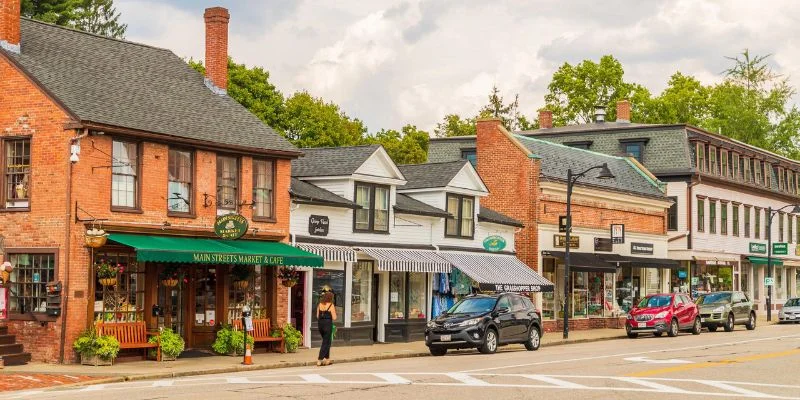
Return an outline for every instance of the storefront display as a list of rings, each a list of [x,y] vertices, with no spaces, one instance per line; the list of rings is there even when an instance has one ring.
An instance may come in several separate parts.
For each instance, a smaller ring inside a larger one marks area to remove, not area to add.
[[[711,292],[733,290],[733,272],[734,268],[733,265],[719,264],[709,264],[705,262],[698,262],[695,268],[692,269],[693,276],[692,283],[692,297],[696,298],[698,295]]]
[[[353,265],[352,280],[352,289],[351,302],[352,306],[351,315],[352,322],[366,322],[372,320],[371,311],[373,268],[373,263],[370,261],[359,261]]]
[[[334,295],[334,307],[336,308],[337,318],[334,323],[343,323],[344,313],[345,281],[345,271],[325,269],[318,269],[313,272],[313,280],[312,303],[315,308],[319,301],[319,296],[324,288],[330,288]],[[317,322],[316,312],[312,312],[312,321]]]

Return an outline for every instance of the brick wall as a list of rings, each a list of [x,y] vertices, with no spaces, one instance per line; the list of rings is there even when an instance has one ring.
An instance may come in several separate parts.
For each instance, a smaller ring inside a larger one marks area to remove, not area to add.
[[[624,203],[614,203],[584,200],[574,195],[572,201],[572,216],[573,226],[582,228],[609,229],[610,221],[624,221],[626,232],[631,232],[662,235],[666,233],[666,209],[659,211],[648,210],[625,205]],[[547,224],[558,224],[558,216],[566,214],[566,198],[542,194],[540,204],[540,223]]]

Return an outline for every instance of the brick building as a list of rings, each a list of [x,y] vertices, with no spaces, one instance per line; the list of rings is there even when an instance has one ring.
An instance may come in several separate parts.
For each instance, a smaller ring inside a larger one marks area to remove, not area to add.
[[[431,139],[428,159],[433,163],[463,158],[473,161],[490,194],[483,201],[488,206],[524,223],[525,227],[516,234],[518,257],[557,285],[554,293],[539,294],[537,302],[541,307],[546,330],[561,329],[564,297],[564,235],[559,230],[559,217],[566,214],[566,175],[568,167],[577,173],[593,166],[607,164],[616,178],[607,181],[596,179],[591,173],[577,182],[572,195],[573,238],[571,245],[571,275],[568,290],[571,300],[571,329],[621,326],[621,318],[634,300],[647,294],[667,291],[669,271],[677,265],[667,257],[666,215],[671,202],[664,193],[665,186],[634,160],[582,150],[510,133],[495,118],[477,122],[477,136]],[[611,244],[611,224],[624,224],[624,243]]]
[[[278,283],[276,268],[281,265],[321,265],[322,258],[288,246],[289,222],[291,161],[302,153],[227,95],[227,9],[206,9],[206,80],[169,50],[109,38],[20,18],[20,0],[0,0],[0,144],[2,148],[0,206],[4,260],[16,266],[4,288],[9,292],[7,328],[37,361],[72,362],[76,359],[70,344],[79,332],[95,323],[144,322],[150,331],[169,326],[184,336],[188,347],[207,348],[219,326],[237,317],[245,300],[253,306],[256,316],[282,323],[288,320],[288,289]],[[102,285],[95,275],[101,262],[123,267],[109,285]],[[87,247],[87,230],[102,229],[108,234],[104,247]],[[61,298],[47,298],[46,282],[61,282]],[[238,240],[221,240],[227,227],[246,235]],[[214,229],[219,216],[231,214],[235,224]],[[249,285],[233,283],[237,280],[249,280]]]

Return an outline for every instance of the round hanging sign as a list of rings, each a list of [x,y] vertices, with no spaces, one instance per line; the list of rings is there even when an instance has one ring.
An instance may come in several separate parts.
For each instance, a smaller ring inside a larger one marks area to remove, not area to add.
[[[239,214],[228,214],[217,217],[214,226],[214,231],[217,236],[223,239],[234,240],[243,236],[248,231],[248,220]]]
[[[485,238],[483,242],[483,246],[487,251],[494,252],[498,252],[504,249],[506,245],[506,240],[502,237],[497,235],[493,235]]]

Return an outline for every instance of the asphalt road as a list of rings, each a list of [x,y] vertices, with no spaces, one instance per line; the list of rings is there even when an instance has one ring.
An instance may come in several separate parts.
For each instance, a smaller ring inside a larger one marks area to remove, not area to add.
[[[555,399],[639,399],[643,398],[680,399],[691,397],[800,399],[800,379],[796,373],[800,363],[800,325],[759,326],[754,332],[739,327],[732,333],[704,331],[701,335],[682,334],[675,338],[646,336],[633,340],[627,339],[541,348],[533,353],[514,347],[490,356],[465,351],[443,357],[428,357],[335,365],[324,367],[300,368],[90,386],[81,388],[18,392],[0,395],[0,399],[24,398],[41,399],[193,399],[203,398],[226,399],[416,399],[420,398],[475,399],[498,398],[521,399],[545,397]]]

